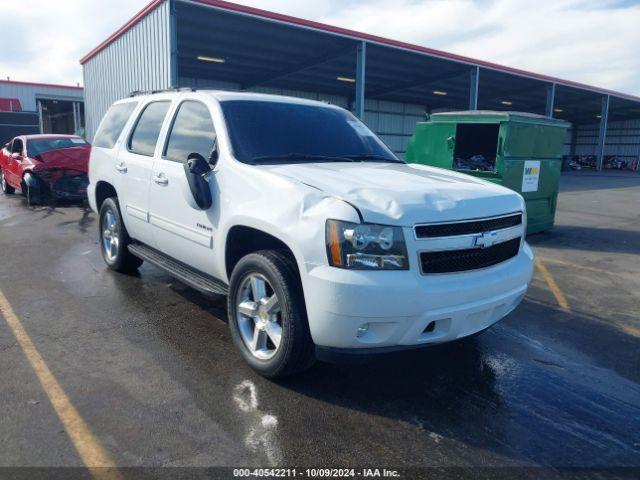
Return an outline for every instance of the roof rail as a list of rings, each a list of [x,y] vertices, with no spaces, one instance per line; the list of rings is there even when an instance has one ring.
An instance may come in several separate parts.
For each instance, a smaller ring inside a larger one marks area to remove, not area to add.
[[[133,97],[143,95],[148,95],[167,92],[176,92],[189,91],[193,92],[197,90],[191,87],[171,87],[166,89],[150,90],[146,91],[142,90],[138,90],[130,92],[129,97]]]

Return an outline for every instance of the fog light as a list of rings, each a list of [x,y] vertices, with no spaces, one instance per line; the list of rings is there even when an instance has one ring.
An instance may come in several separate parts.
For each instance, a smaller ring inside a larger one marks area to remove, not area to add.
[[[356,336],[359,338],[365,335],[369,329],[369,323],[365,323],[358,327]]]

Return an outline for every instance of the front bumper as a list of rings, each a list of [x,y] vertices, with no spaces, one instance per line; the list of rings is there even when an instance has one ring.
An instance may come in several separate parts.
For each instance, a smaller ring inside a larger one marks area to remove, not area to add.
[[[423,275],[414,269],[407,271],[352,271],[323,266],[314,267],[304,275],[303,283],[312,338],[317,346],[344,349],[366,349],[405,346],[416,346],[447,342],[474,334],[487,328],[512,311],[524,297],[533,272],[533,254],[529,246],[525,243],[516,257],[495,266],[479,270],[449,274]],[[358,329],[368,324],[367,332],[358,336]]]
[[[33,172],[41,184],[42,193],[47,194],[56,199],[67,200],[75,200],[87,198],[88,177],[86,173],[71,170],[55,169],[51,170],[41,169]]]

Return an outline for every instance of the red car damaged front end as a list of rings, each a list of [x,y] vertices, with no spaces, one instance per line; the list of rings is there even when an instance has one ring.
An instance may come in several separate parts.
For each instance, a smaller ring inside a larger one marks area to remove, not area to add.
[[[36,177],[40,183],[39,187],[42,193],[56,199],[80,199],[85,198],[88,184],[88,164],[90,153],[90,145],[81,146],[47,151],[33,157],[34,162],[31,171]]]

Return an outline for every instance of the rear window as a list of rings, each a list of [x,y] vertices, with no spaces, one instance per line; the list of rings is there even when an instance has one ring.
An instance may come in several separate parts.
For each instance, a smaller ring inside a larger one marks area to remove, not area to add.
[[[99,129],[95,137],[93,145],[96,147],[109,148],[113,148],[126,123],[137,104],[136,102],[127,102],[113,105],[109,110],[103,119]]]
[[[77,147],[86,146],[90,145],[83,139],[79,138],[48,138],[46,139],[39,139],[27,140],[27,149],[28,155],[33,157],[46,152],[54,150]]]

